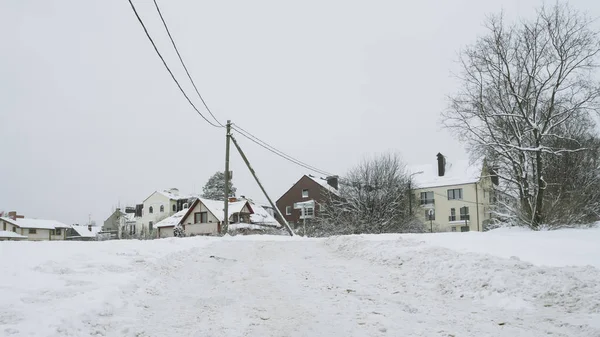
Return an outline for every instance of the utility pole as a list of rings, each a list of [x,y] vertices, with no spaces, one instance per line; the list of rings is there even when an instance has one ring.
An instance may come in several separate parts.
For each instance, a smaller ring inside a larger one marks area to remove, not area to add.
[[[234,145],[237,149],[248,168],[251,173],[270,204],[273,208],[277,214],[284,223],[286,229],[291,236],[295,236],[294,233],[286,220],[283,216],[280,211],[273,202],[260,182],[254,170],[251,166],[247,158],[239,145],[236,140],[232,135],[229,135],[229,138],[233,141]],[[229,120],[228,123],[229,125]]]
[[[224,178],[225,176],[225,181],[224,194],[225,192],[224,201],[224,216],[222,232],[224,234],[226,234],[228,230],[228,224],[229,224],[228,220],[229,214],[228,215],[229,191],[229,178],[230,180],[229,173],[230,173],[229,166],[230,143],[231,133],[231,121],[227,119],[226,130],[226,148],[225,167]]]

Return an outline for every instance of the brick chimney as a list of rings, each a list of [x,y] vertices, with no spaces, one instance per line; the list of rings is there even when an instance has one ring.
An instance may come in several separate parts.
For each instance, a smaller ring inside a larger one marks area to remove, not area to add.
[[[9,212],[8,213],[8,217],[12,219],[12,220],[21,219],[25,217],[22,215],[18,215],[16,211],[11,211]]]
[[[438,176],[442,177],[443,176],[445,175],[446,161],[445,157],[440,153],[437,154],[438,172]]]

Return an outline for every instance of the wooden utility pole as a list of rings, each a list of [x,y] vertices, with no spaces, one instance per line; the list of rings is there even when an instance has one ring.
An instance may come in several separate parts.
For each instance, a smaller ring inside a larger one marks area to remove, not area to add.
[[[229,182],[230,178],[229,161],[230,148],[231,128],[231,121],[227,119],[226,130],[226,148],[225,167],[224,178],[225,176],[225,181],[224,194],[225,192],[224,201],[224,215],[222,233],[226,234],[228,230],[228,221],[229,213],[228,215],[229,193]]]
[[[277,213],[277,214],[284,223],[286,229],[290,235],[290,236],[294,236],[294,233],[286,220],[283,216],[280,211],[277,207],[273,202],[260,182],[254,170],[251,166],[247,158],[234,137],[231,135],[228,137],[231,139],[254,178],[272,207]]]

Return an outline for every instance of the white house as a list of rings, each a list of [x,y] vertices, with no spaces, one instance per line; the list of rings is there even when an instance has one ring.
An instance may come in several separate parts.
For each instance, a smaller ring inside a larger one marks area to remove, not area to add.
[[[35,219],[27,218],[16,214],[16,212],[9,212],[9,216],[0,218],[0,230],[15,233],[21,236],[25,236],[30,241],[59,240],[64,240],[66,236],[66,231],[70,226],[54,220]]]
[[[143,201],[142,217],[136,219],[136,227],[131,231],[130,235],[142,235],[145,233],[152,233],[157,223],[171,216],[180,211],[189,207],[190,199],[194,197],[190,195],[180,195],[179,190],[175,188],[170,188],[172,189],[154,192]]]
[[[459,160],[451,161],[438,152],[436,164],[412,166],[409,170],[414,182],[412,188],[415,196],[411,209],[424,221],[427,231],[439,232],[482,231],[491,218],[490,203],[494,196],[494,186],[491,172],[484,161],[471,163],[467,160]]]
[[[172,216],[157,223],[156,226],[158,230],[157,236],[160,238],[170,237],[174,236],[174,230],[175,226],[180,225],[184,228],[186,235],[215,235],[221,233],[221,226],[224,219],[224,201],[196,198],[189,207],[178,212]],[[228,206],[229,218],[229,223],[234,224],[243,223],[250,224],[250,217],[254,212],[248,201],[242,200],[240,201],[230,201]]]

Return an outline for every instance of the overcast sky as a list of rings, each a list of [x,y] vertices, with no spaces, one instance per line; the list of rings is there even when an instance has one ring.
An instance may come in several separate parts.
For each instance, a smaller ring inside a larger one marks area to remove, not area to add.
[[[467,158],[463,148],[450,133],[440,129],[440,113],[446,106],[446,96],[457,89],[451,73],[456,70],[457,51],[483,33],[482,23],[486,15],[504,9],[507,17],[532,16],[540,1],[518,0],[393,1],[305,0],[203,1],[161,0],[159,4],[195,81],[211,109],[223,123],[227,118],[278,148],[318,168],[341,175],[368,154],[397,150],[408,164],[433,163],[437,152],[447,155],[450,160]],[[62,0],[52,1],[10,0],[0,2],[0,156],[0,210],[15,210],[29,217],[55,219],[69,224],[87,222],[89,215],[100,224],[109,216],[114,206],[139,203],[154,191],[177,186],[184,193],[199,192],[211,174],[224,168],[224,130],[210,127],[192,110],[168,75],[143,32],[126,0]],[[274,200],[308,172],[254,145],[242,137],[237,137]],[[193,92],[168,41],[151,0],[136,0],[137,7],[171,66],[191,96]],[[236,152],[232,152],[232,168],[238,194],[265,201]],[[600,18],[600,1],[571,1],[572,5]]]

